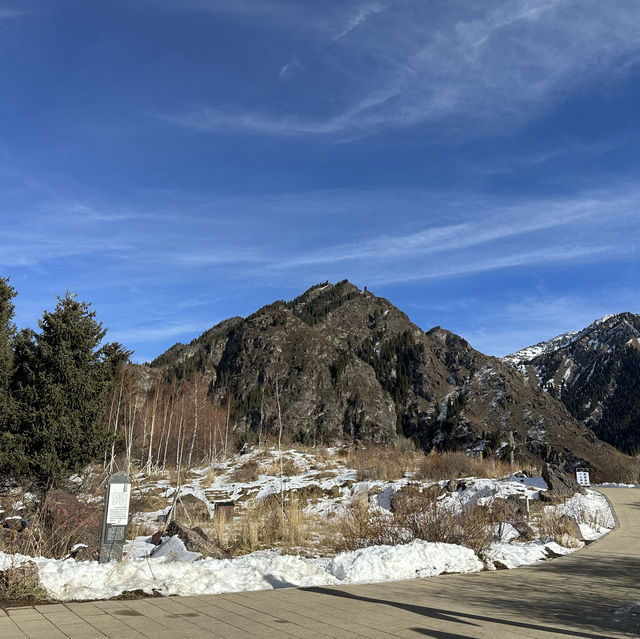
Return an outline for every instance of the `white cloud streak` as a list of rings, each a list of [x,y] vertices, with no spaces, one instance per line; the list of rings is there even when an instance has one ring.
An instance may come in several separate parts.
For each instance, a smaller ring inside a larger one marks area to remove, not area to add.
[[[0,8],[0,20],[13,19],[23,17],[32,13],[31,11],[10,9]]]
[[[346,268],[351,264],[366,264],[369,269],[377,268],[386,273],[377,279],[385,282],[450,276],[549,261],[568,261],[589,258],[597,260],[614,253],[625,255],[638,245],[638,233],[634,231],[633,219],[640,205],[640,192],[633,191],[616,197],[602,193],[555,200],[545,199],[505,207],[496,200],[489,201],[472,199],[458,204],[452,211],[446,203],[439,204],[444,213],[461,221],[455,224],[433,224],[414,232],[397,235],[386,234],[352,243],[330,246],[308,253],[299,254],[278,264],[277,268],[316,267]],[[446,254],[436,269],[426,258]],[[385,265],[403,272],[402,276],[390,275]],[[429,264],[426,271],[418,266],[406,267],[412,262]],[[603,242],[614,229],[615,243]],[[419,205],[414,214],[418,217],[424,214]],[[530,245],[544,245],[531,252]]]
[[[346,276],[357,281],[382,284],[472,276],[477,273],[545,264],[599,263],[605,261],[634,261],[640,245],[637,212],[640,208],[640,190],[634,185],[613,185],[607,190],[559,198],[539,198],[507,203],[497,197],[460,196],[453,202],[450,196],[415,191],[341,192],[314,192],[291,195],[213,199],[188,203],[173,202],[174,211],[157,211],[150,205],[144,214],[79,203],[48,207],[36,216],[8,218],[0,234],[0,267],[45,267],[70,258],[87,265],[87,277],[94,263],[107,264],[125,282],[135,285],[160,276],[166,282],[207,273],[239,282],[341,279]],[[331,242],[334,237],[346,238],[342,243]]]
[[[173,338],[198,334],[210,327],[211,323],[183,323],[185,324],[155,325],[138,326],[126,329],[120,329],[116,328],[109,331],[108,337],[110,341],[127,342],[152,342],[160,339]]]
[[[373,4],[366,5],[361,8],[354,17],[349,20],[344,28],[339,31],[332,39],[335,41],[342,39],[365,22],[370,16],[381,12],[387,9],[387,7],[379,3],[371,3]]]
[[[246,112],[238,105],[227,107],[202,106],[180,114],[164,115],[166,121],[203,131],[279,135],[323,135],[360,136],[388,128],[404,128],[422,124],[450,125],[450,133],[472,123],[476,131],[512,127],[556,105],[577,88],[595,81],[608,81],[635,68],[640,50],[640,4],[633,0],[605,3],[595,0],[495,0],[474,4],[451,0],[429,3],[410,0],[387,7],[383,20],[373,20],[383,5],[364,6],[331,40],[337,49],[332,54],[333,68],[326,72],[334,75],[336,90],[335,102],[343,105],[325,117],[304,117],[310,78],[305,79],[298,103],[291,104],[298,115]],[[327,61],[323,47],[312,47],[306,54]]]

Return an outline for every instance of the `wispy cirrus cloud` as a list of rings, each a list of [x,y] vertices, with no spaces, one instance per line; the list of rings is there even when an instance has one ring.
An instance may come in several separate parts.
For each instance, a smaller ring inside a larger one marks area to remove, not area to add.
[[[181,324],[176,324],[160,322],[153,324],[145,324],[131,327],[126,329],[122,328],[109,332],[109,339],[112,341],[117,341],[125,343],[129,342],[149,342],[161,339],[172,338],[200,333],[210,327],[211,323],[197,323],[189,322]]]
[[[341,270],[349,269],[368,274],[369,281],[388,282],[407,281],[411,279],[433,279],[547,262],[596,261],[616,255],[622,259],[637,248],[640,241],[634,218],[640,205],[640,191],[632,189],[614,196],[611,192],[583,194],[568,198],[541,198],[506,205],[497,198],[476,198],[460,199],[453,204],[449,201],[413,201],[395,193],[396,208],[407,207],[413,217],[419,217],[428,211],[439,210],[439,215],[433,222],[404,234],[385,233],[355,242],[328,246],[309,252],[300,252],[274,265],[275,270],[300,268]]]
[[[381,282],[448,277],[551,261],[603,260],[618,256],[622,260],[640,246],[637,212],[640,208],[640,190],[633,185],[616,185],[607,190],[581,193],[560,198],[541,197],[516,200],[470,194],[457,196],[412,190],[360,191],[314,191],[306,193],[200,199],[193,201],[175,199],[170,209],[160,209],[151,203],[138,202],[132,210],[74,202],[50,205],[28,218],[18,213],[5,221],[1,234],[0,266],[27,266],[72,257],[95,256],[132,263],[141,274],[170,268],[185,274],[193,270],[232,270],[235,278],[286,278],[295,273],[323,279],[348,273],[352,278]],[[350,219],[368,219],[366,225],[351,226]]]
[[[33,12],[29,10],[23,10],[3,8],[0,7],[0,20],[11,19],[23,17]]]
[[[385,11],[388,7],[382,3],[374,2],[376,3],[367,4],[359,8],[357,12],[337,34],[333,36],[333,40],[336,41],[342,39],[355,29],[362,25],[370,16]]]
[[[449,125],[448,131],[468,130],[472,122],[477,130],[511,127],[556,105],[574,90],[597,80],[607,81],[636,67],[640,53],[640,3],[628,0],[609,5],[595,0],[497,0],[473,5],[460,1],[425,3],[411,0],[400,3],[363,5],[330,40],[335,47],[329,56],[324,47],[315,45],[299,55],[322,62],[316,69],[318,86],[325,86],[329,79],[336,92],[330,104],[338,105],[321,117],[316,115],[326,95],[309,95],[310,77],[306,77],[289,113],[244,111],[241,104],[196,107],[182,113],[165,115],[166,121],[203,131],[279,135],[364,135],[388,128],[405,128],[423,124]],[[373,19],[383,10],[385,19]]]

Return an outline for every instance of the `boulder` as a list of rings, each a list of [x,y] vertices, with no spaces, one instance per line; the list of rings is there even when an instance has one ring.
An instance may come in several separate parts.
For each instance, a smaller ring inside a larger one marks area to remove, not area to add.
[[[206,504],[199,498],[192,494],[180,495],[176,508],[177,513],[182,514],[184,511],[189,516],[186,518],[192,522],[199,521],[208,521],[210,518],[210,514]]]
[[[162,542],[163,531],[156,531],[151,537],[151,543],[156,546],[160,545]]]
[[[560,519],[562,523],[565,527],[571,536],[580,541],[585,541],[579,526],[575,518],[568,515],[562,515]]]
[[[7,517],[2,523],[2,527],[16,532],[21,532],[27,527],[28,521],[19,516],[14,516],[12,517]]]
[[[585,490],[571,477],[560,468],[551,464],[545,463],[542,470],[542,477],[547,484],[550,491],[562,497],[569,497],[577,493],[585,494]]]
[[[177,536],[183,543],[188,551],[201,553],[204,557],[212,557],[218,559],[227,559],[232,556],[210,540],[200,528],[195,529],[184,526],[176,521],[171,521],[165,530],[164,536]]]
[[[520,537],[524,540],[531,539],[535,539],[535,534],[533,530],[528,523],[522,520],[510,519],[505,520],[519,533]]]
[[[525,501],[514,495],[509,495],[505,498],[495,497],[492,503],[492,508],[495,513],[506,518],[508,520],[516,518],[520,515],[524,516],[526,509]]]

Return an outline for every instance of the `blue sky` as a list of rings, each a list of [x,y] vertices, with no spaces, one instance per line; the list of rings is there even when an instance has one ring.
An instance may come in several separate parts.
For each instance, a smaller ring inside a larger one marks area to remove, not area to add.
[[[246,315],[277,298],[291,299],[316,282],[347,279],[391,300],[425,330],[437,324],[461,334],[480,350],[497,356],[587,324],[605,313],[640,310],[637,279],[640,274],[640,4],[635,0],[483,0],[322,0],[0,0],[0,271],[18,290],[16,324],[29,327],[69,289],[91,303],[113,339],[135,350],[135,361],[150,360],[177,341],[188,341],[227,316]]]

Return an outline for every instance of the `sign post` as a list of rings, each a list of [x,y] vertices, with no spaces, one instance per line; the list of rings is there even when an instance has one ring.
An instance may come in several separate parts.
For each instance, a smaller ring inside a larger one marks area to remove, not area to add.
[[[127,473],[119,472],[110,476],[107,483],[104,515],[101,536],[99,562],[104,563],[114,560],[119,561],[122,557],[128,520],[129,505],[131,490],[131,483]]]

